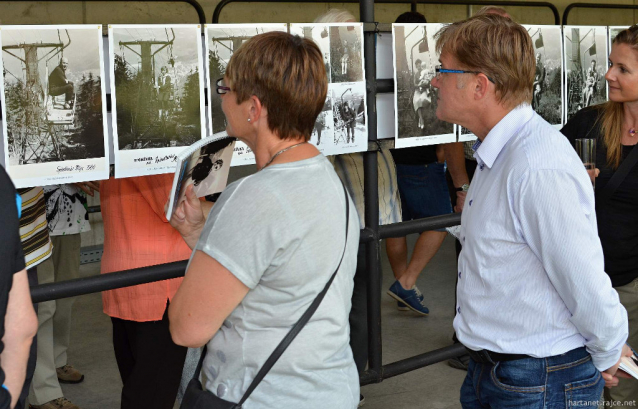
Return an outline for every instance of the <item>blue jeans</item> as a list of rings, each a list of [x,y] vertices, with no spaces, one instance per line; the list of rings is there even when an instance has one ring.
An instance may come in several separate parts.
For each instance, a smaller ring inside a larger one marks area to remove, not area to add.
[[[591,357],[583,346],[561,355],[544,358],[529,358],[492,364],[482,364],[470,359],[468,372],[460,392],[460,401],[464,409],[486,408],[547,409],[570,408],[582,408],[597,409],[600,401],[604,383],[601,373],[593,365]]]
[[[406,165],[396,164],[397,180],[399,191],[401,197],[402,213],[402,220],[406,221],[452,213],[452,208],[445,173],[445,163],[439,163],[436,162],[425,165]],[[441,229],[438,231],[445,231],[445,229]]]

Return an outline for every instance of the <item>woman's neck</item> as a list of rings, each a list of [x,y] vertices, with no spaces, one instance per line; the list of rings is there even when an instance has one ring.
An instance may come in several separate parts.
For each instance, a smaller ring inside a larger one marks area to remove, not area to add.
[[[624,117],[625,124],[631,128],[638,128],[638,101],[631,102],[627,102],[623,103]]]
[[[299,138],[282,140],[276,135],[271,133],[269,136],[262,135],[255,139],[254,146],[250,146],[255,155],[257,168],[261,169],[268,165],[291,162],[309,158],[315,156],[320,152],[312,145],[308,143],[304,143],[304,138]],[[300,146],[292,147],[301,144]]]

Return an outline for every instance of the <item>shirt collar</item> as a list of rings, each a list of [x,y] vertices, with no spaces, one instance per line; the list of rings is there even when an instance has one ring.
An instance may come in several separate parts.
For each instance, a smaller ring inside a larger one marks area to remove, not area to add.
[[[524,103],[518,106],[511,111],[500,121],[492,129],[487,135],[482,142],[478,141],[473,148],[475,151],[475,157],[479,163],[483,163],[491,169],[496,159],[504,147],[508,142],[521,128],[525,124],[532,118],[534,112],[529,104]]]

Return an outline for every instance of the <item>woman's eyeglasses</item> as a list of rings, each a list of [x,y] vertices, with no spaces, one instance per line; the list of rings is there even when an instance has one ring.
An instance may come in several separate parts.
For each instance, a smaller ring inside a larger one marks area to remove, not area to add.
[[[221,78],[216,81],[216,90],[217,94],[221,94],[219,95],[225,94],[231,91],[231,88],[226,86],[224,82],[224,78]]]

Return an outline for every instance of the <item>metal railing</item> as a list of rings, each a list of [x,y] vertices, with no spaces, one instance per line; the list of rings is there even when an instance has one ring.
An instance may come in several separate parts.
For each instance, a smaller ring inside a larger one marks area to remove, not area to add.
[[[207,22],[206,18],[205,13],[201,5],[195,0],[48,0],[44,0],[44,2],[54,2],[59,4],[63,1],[76,2],[80,2],[84,3],[85,1],[94,2],[117,2],[128,3],[141,2],[150,3],[169,2],[186,3],[192,6],[197,12],[199,21],[202,26]],[[25,2],[40,3],[43,1],[41,0],[0,0],[0,2],[10,2],[14,3],[16,2],[21,3]],[[2,24],[7,24],[4,20]]]
[[[560,15],[556,6],[548,2],[505,0],[486,1],[482,0],[387,0],[377,0],[373,3],[384,4],[411,4],[411,11],[416,11],[418,4],[460,5],[479,5],[486,6],[490,5],[499,6],[536,7],[549,8],[553,14],[555,25],[560,25]],[[363,4],[358,0],[264,0],[221,0],[215,8],[212,19],[212,24],[218,24],[222,9],[232,3],[336,3],[340,4],[349,3],[356,3]],[[360,7],[361,21],[365,23],[369,21],[363,19],[363,12]]]
[[[634,4],[608,4],[586,3],[570,3],[566,8],[563,13],[562,20],[562,25],[568,25],[567,23],[568,17],[571,11],[575,8],[605,9],[625,9],[638,10],[638,5]]]

